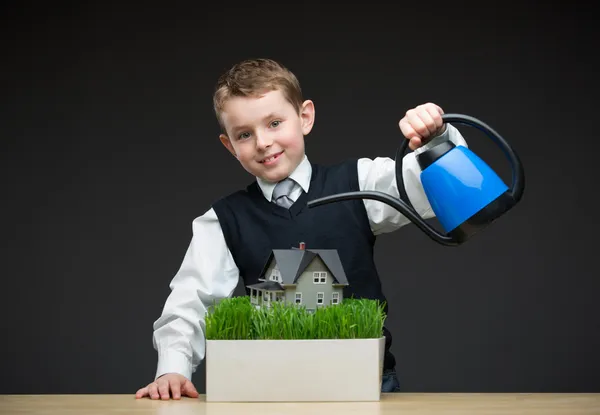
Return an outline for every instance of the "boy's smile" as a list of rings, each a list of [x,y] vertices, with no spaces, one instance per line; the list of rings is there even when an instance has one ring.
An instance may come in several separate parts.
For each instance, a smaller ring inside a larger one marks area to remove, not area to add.
[[[260,163],[261,163],[268,166],[275,164],[276,162],[283,153],[283,151],[279,152],[274,154],[275,155],[270,155],[261,160]]]
[[[314,120],[314,104],[310,101],[304,101],[299,114],[279,90],[274,90],[255,97],[241,97],[237,96],[229,98],[222,113],[222,119],[228,134],[221,134],[220,139],[225,146],[240,162],[247,171],[255,176],[271,182],[277,182],[287,177],[298,165],[304,157],[304,137],[311,131]]]

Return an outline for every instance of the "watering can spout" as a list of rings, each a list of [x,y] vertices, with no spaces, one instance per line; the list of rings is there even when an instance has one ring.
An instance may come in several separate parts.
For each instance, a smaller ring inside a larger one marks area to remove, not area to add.
[[[330,203],[354,199],[370,199],[385,203],[399,211],[434,241],[443,245],[458,246],[486,227],[515,206],[522,198],[524,191],[524,171],[521,161],[512,147],[495,131],[484,123],[472,117],[459,114],[445,114],[441,116],[445,123],[457,122],[466,124],[480,129],[502,149],[512,168],[512,183],[509,188],[492,169],[468,148],[446,141],[415,156],[422,170],[421,175],[422,185],[431,207],[446,233],[442,234],[425,222],[411,204],[405,189],[402,172],[402,162],[409,140],[404,140],[396,154],[396,178],[400,199],[382,192],[372,191],[357,191],[326,196],[308,202],[308,207],[311,208]]]

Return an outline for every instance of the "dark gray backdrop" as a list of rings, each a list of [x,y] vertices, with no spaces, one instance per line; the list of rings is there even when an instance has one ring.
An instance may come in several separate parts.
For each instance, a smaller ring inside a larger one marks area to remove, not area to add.
[[[220,72],[243,57],[273,57],[290,67],[300,77],[306,97],[316,101],[316,124],[306,143],[312,161],[330,163],[352,156],[392,156],[402,139],[397,123],[407,109],[431,100],[447,111],[470,114],[490,124],[515,146],[526,168],[527,189],[522,203],[488,230],[460,248],[439,247],[413,226],[380,238],[376,253],[390,307],[389,323],[404,391],[600,391],[600,353],[596,220],[598,130],[596,101],[598,94],[591,14],[570,2],[567,7],[500,4],[434,3],[340,7],[304,4],[215,8],[163,4],[136,6],[97,4],[15,6],[2,8],[1,164],[2,168],[2,326],[1,393],[133,393],[154,377],[157,356],[151,345],[152,323],[159,315],[191,235],[191,221],[206,211],[214,199],[245,185],[251,179],[221,145],[211,106],[212,88]],[[510,173],[500,151],[474,129],[459,126],[473,149],[510,181]],[[200,391],[204,391],[204,366],[192,378]]]

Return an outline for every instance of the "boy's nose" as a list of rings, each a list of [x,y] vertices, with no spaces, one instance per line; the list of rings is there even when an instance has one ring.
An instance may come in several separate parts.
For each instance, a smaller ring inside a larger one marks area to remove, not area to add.
[[[273,139],[269,138],[268,134],[257,134],[257,139],[256,141],[257,147],[263,149],[268,147],[272,145]]]

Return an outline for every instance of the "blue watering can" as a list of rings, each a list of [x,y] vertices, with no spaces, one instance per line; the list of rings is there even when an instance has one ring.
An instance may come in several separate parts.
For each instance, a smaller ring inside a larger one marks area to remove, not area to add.
[[[484,123],[470,116],[459,114],[445,114],[441,116],[445,123],[458,122],[478,128],[488,136],[502,149],[512,168],[512,184],[510,189],[496,173],[471,150],[463,146],[456,146],[450,141],[443,142],[416,155],[416,159],[422,171],[420,176],[425,193],[436,216],[446,233],[445,235],[438,232],[424,221],[413,207],[406,193],[402,175],[402,160],[408,144],[408,140],[404,140],[396,155],[396,177],[400,200],[383,192],[369,191],[361,191],[342,193],[319,198],[308,202],[310,208],[329,203],[353,199],[371,199],[383,202],[393,207],[403,214],[433,240],[443,245],[458,246],[486,227],[512,208],[520,201],[524,191],[524,170],[519,158],[511,146],[496,132]]]

